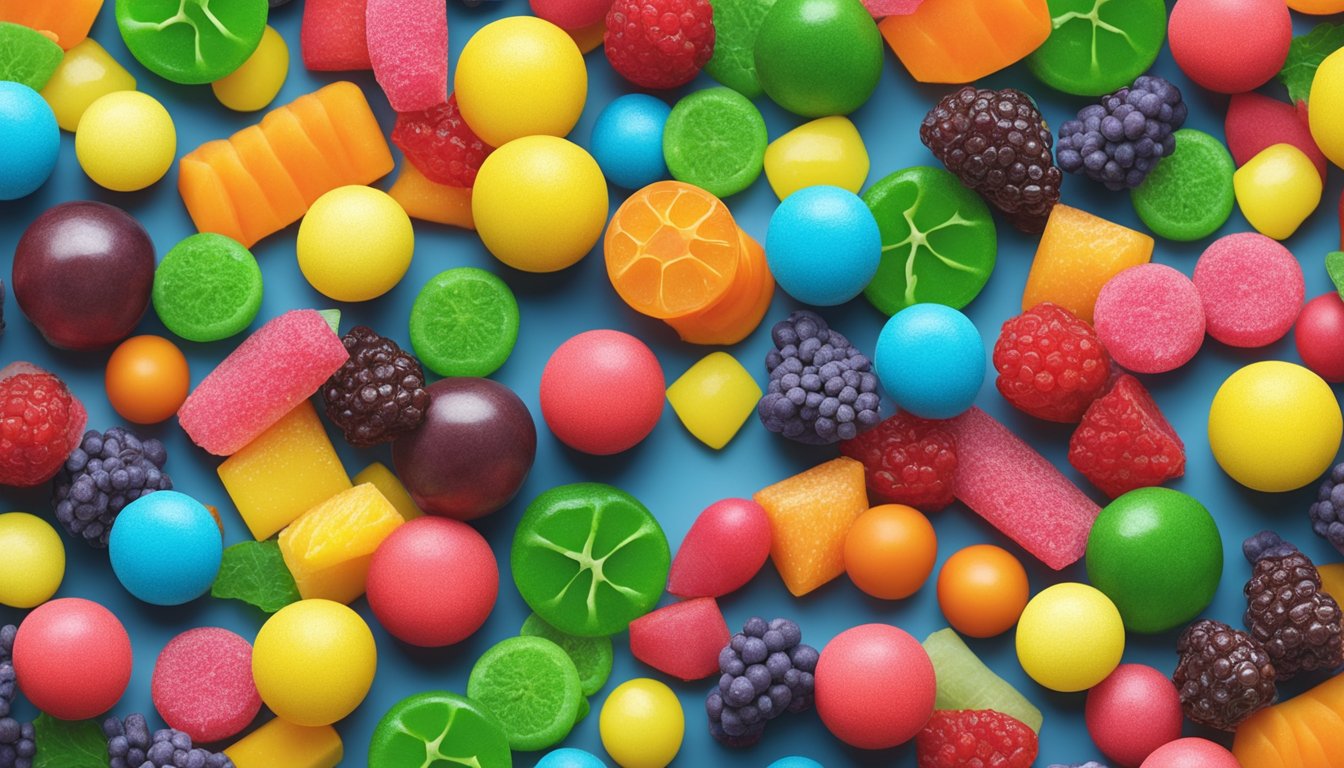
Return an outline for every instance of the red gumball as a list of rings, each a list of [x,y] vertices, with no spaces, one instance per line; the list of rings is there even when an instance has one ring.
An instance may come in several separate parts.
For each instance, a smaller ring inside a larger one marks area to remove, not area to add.
[[[1138,664],[1125,664],[1117,668],[1101,683],[1089,691],[1086,701],[1085,714],[1087,728],[1093,741],[1112,762],[1122,768],[1138,768],[1151,753],[1166,744],[1180,738],[1182,723],[1182,713],[1179,693],[1173,683],[1162,673],[1151,667]]]
[[[589,454],[610,455],[627,450],[642,441],[653,429],[662,413],[665,394],[665,380],[659,361],[645,344],[631,335],[611,330],[595,330],[580,334],[568,340],[555,351],[543,370],[540,389],[540,403],[543,417],[554,435],[569,447]]]
[[[886,624],[866,624],[847,630],[830,641],[822,651],[815,672],[815,706],[823,722],[831,733],[846,744],[863,749],[886,749],[908,741],[918,734],[933,714],[936,694],[935,672],[932,663],[920,643],[905,631]]]
[[[12,657],[19,689],[34,706],[52,716],[64,720],[81,720],[94,717],[112,709],[126,690],[132,671],[132,651],[129,636],[117,617],[100,604],[80,598],[63,598],[48,602],[34,609],[21,623],[14,641]]]
[[[1243,768],[1234,755],[1223,747],[1206,739],[1190,737],[1173,741],[1156,750],[1142,763],[1141,768]]]
[[[1317,297],[1306,304],[1298,318],[1294,334],[1298,352],[1306,366],[1329,382],[1344,382],[1344,302],[1337,292],[1333,291]]]
[[[1292,22],[1287,6],[1280,0],[1177,0],[1169,17],[1168,38],[1174,59],[1183,72],[1198,84],[1212,91],[1231,94],[1251,91],[1268,81],[1281,70],[1287,57],[1292,38]]]

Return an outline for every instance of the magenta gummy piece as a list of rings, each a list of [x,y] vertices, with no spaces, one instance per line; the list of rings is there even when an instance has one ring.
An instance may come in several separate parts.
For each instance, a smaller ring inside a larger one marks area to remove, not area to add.
[[[1180,367],[1193,358],[1203,343],[1205,332],[1205,316],[1200,296],[1192,281],[1182,273],[1166,265],[1147,263],[1123,270],[1104,285],[1098,296],[1094,311],[1094,326],[1099,338],[1116,363],[1135,373],[1163,373]]]
[[[530,0],[530,5],[534,15],[567,30],[578,30],[604,21],[613,3],[613,0]]]
[[[862,0],[864,6],[875,19],[880,19],[890,16],[901,16],[913,14],[925,0]]]
[[[448,30],[445,0],[368,0],[366,13],[368,50],[375,76],[394,110],[398,112],[413,112],[427,109],[446,102],[448,97]]]
[[[1293,326],[1302,308],[1305,295],[1304,277],[1298,261],[1288,249],[1276,241],[1259,233],[1250,232],[1228,235],[1213,242],[1201,255],[1196,265],[1193,281],[1201,299],[1208,333],[1215,339],[1230,346],[1251,348],[1265,346],[1283,337]]]
[[[233,737],[244,730],[258,714],[262,703],[254,682],[251,665],[252,646],[246,639],[226,629],[211,627],[203,627],[186,631],[169,641],[157,659],[151,682],[151,696],[155,708],[169,726],[187,734],[198,744],[214,743]]]
[[[367,70],[371,68],[366,33],[366,0],[305,0],[301,31],[301,52],[305,68],[311,71],[334,71]]]

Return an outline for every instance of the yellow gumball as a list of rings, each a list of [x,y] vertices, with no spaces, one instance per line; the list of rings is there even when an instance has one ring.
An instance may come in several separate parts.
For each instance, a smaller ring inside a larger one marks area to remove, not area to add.
[[[223,106],[235,111],[248,112],[261,110],[275,98],[286,79],[289,62],[289,52],[284,38],[268,25],[256,50],[236,71],[210,84],[215,95]]]
[[[548,136],[531,136],[508,142],[489,155],[478,172],[472,195],[472,211],[476,229],[487,249],[503,263],[523,271],[541,273],[559,271],[579,261],[594,247],[605,226],[608,209],[607,185],[598,164],[584,149],[564,139]]]
[[[1119,611],[1107,596],[1093,587],[1078,583],[1061,583],[1045,589],[1030,600],[1019,618],[1016,634],[1016,649],[1020,664],[1030,677],[1044,687],[1061,692],[1074,692],[1089,689],[1104,680],[1120,664],[1125,644],[1125,631]]]
[[[377,654],[373,635],[364,620],[349,607],[330,600],[310,599],[288,605],[269,618],[258,632],[253,647],[252,668],[257,689],[263,702],[279,717],[298,725],[309,726],[328,725],[346,717],[363,701],[375,677]]]
[[[0,515],[0,584],[0,604],[22,609],[33,608],[49,600],[61,586],[65,570],[65,552],[61,538],[51,525],[39,517],[24,512],[12,512]]]
[[[1291,144],[1281,143],[1265,148],[1234,173],[1234,189],[1237,202],[1246,218],[1257,231],[1274,239],[1283,240],[1291,236],[1320,203],[1323,187],[1320,175],[1312,161],[1299,149]]]
[[[1315,373],[1299,365],[1278,361],[1267,361],[1250,364],[1233,373],[1218,390],[1211,405],[1208,429],[1210,446],[1215,459],[1227,474],[1243,485],[1258,491],[1286,492],[1311,484],[1329,468],[1340,446],[1344,423],[1338,403],[1328,384]]]
[[[683,741],[685,722],[682,707],[674,692],[666,685],[654,679],[638,678],[626,682],[614,689],[603,705],[599,720],[600,735],[604,747],[615,762],[623,768],[664,768],[675,758]]]
[[[583,109],[587,93],[587,73],[582,54],[570,34],[550,22],[530,16],[515,16],[496,21],[482,28],[468,40],[460,55],[455,72],[454,86],[458,104],[464,119],[477,135],[488,144],[497,147],[520,137],[535,135],[565,136],[573,129]]]
[[[1313,78],[1309,95],[1309,125],[1312,136],[1326,157],[1337,166],[1344,167],[1344,49],[1340,49],[1327,56],[1319,66]]]
[[[148,94],[135,91],[118,91],[100,97],[87,107],[79,121],[75,136],[75,148],[78,161],[91,180],[112,191],[134,191],[146,188],[161,179],[173,163],[176,152],[176,135],[173,120],[162,104]]]
[[[305,278],[320,293],[338,301],[354,302],[371,300],[386,293],[400,281],[410,266],[414,248],[414,234],[410,219],[398,203],[382,191],[366,186],[346,186],[329,191],[317,199],[305,215],[299,227],[296,246],[299,267]]]

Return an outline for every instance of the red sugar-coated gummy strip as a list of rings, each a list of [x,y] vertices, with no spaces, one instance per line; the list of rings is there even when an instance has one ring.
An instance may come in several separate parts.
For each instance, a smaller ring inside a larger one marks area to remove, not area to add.
[[[1252,92],[1233,95],[1229,102],[1225,123],[1225,133],[1228,147],[1238,167],[1245,164],[1265,148],[1280,143],[1292,144],[1309,156],[1324,180],[1326,173],[1326,158],[1311,135],[1307,119],[1307,107],[1304,103],[1296,106]]]
[[[367,70],[372,68],[367,42],[366,21],[366,0],[305,0],[301,31],[301,48],[304,66],[311,71],[332,71]]]
[[[377,80],[395,112],[411,112],[427,109],[446,102],[448,93],[448,28],[445,0],[367,0],[366,16],[368,53]]]
[[[236,735],[248,726],[260,710],[261,702],[251,671],[252,646],[246,639],[228,630],[214,627],[204,627],[186,631],[168,642],[157,659],[151,682],[151,694],[155,708],[169,726],[186,733],[198,744],[218,742]]]

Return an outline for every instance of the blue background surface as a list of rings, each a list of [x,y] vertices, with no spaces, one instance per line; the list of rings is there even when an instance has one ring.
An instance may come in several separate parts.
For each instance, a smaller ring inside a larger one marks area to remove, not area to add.
[[[502,581],[498,606],[479,633],[456,647],[425,652],[399,644],[378,627],[362,598],[354,607],[370,621],[379,646],[379,675],[362,707],[338,726],[346,745],[345,767],[363,765],[370,733],[381,714],[404,696],[433,687],[462,691],[472,663],[490,645],[517,632],[527,612],[509,577],[507,554],[514,526],[528,500],[551,486],[581,480],[610,481],[642,499],[659,518],[674,549],[700,510],[719,498],[744,495],[836,455],[835,449],[800,447],[766,432],[754,418],[722,452],[711,451],[684,431],[669,407],[649,440],[621,456],[585,457],[561,446],[540,422],[537,398],[540,369],[552,350],[572,335],[594,328],[617,328],[636,334],[655,350],[670,382],[710,349],[682,344],[667,326],[629,311],[609,288],[599,251],[559,275],[530,275],[509,270],[491,257],[472,233],[416,222],[417,248],[411,270],[397,288],[373,303],[343,306],[343,327],[366,323],[408,347],[407,314],[415,294],[430,277],[451,266],[479,266],[501,275],[517,293],[523,315],[519,343],[509,362],[494,377],[520,393],[540,425],[536,465],[516,501],[478,524],[499,558]],[[1275,527],[1323,564],[1340,558],[1311,533],[1305,512],[1315,489],[1275,495],[1246,491],[1220,472],[1206,446],[1207,409],[1219,382],[1240,366],[1261,359],[1299,360],[1290,337],[1262,350],[1236,350],[1209,340],[1194,361],[1172,374],[1141,377],[1188,446],[1187,475],[1171,485],[1200,499],[1218,520],[1227,553],[1223,582],[1206,615],[1237,625],[1245,605],[1240,592],[1250,570],[1238,552],[1242,538],[1262,528]],[[158,608],[135,601],[115,580],[104,554],[70,541],[67,575],[59,595],[88,597],[106,604],[126,623],[135,649],[135,677],[115,713],[152,712],[148,683],[156,656],[171,636],[194,626],[220,625],[252,638],[265,616],[242,603],[204,598],[177,608]],[[793,599],[769,565],[749,586],[720,602],[731,626],[753,615],[793,617],[803,626],[804,640],[818,647],[846,628],[866,622],[892,622],[920,638],[945,626],[931,584],[907,601],[870,600],[843,577],[801,599]],[[813,713],[776,720],[759,746],[735,753],[716,746],[705,729],[702,702],[710,683],[674,684],[686,713],[688,731],[676,765],[762,766],[788,753],[808,755],[828,765],[915,765],[912,746],[872,754],[847,748],[829,735]],[[14,247],[26,225],[49,206],[71,199],[98,199],[126,208],[148,227],[160,256],[193,229],[175,189],[176,171],[147,191],[127,195],[105,191],[88,180],[77,165],[71,136],[65,133],[54,178],[28,199],[0,204],[0,248],[7,278]],[[852,118],[868,141],[872,181],[910,165],[937,164],[916,137],[920,118],[948,88],[916,85],[888,52],[877,93]],[[255,122],[261,116],[232,113],[217,103],[208,87],[177,87],[145,71],[127,52],[116,30],[109,1],[93,30],[93,36],[136,76],[139,88],[161,99],[177,121],[179,154]],[[1052,694],[1028,680],[1015,659],[1011,633],[970,646],[1045,712],[1039,765],[1101,758],[1082,724],[1083,694]],[[59,373],[89,408],[89,428],[105,429],[120,423],[102,392],[102,373],[108,353],[74,354],[49,348],[11,302],[0,360],[29,360]],[[1016,313],[1036,242],[999,221],[999,265],[983,294],[966,310],[990,345],[1002,320]],[[136,432],[164,439],[176,488],[222,508],[228,544],[248,538],[214,472],[217,460],[199,451],[172,422]],[[289,308],[331,306],[300,277],[294,254],[294,226],[255,247],[267,285],[262,310],[254,327]],[[940,538],[939,565],[953,552],[977,541],[1004,544],[1027,563],[1034,593],[1054,582],[1086,579],[1082,564],[1052,574],[959,504],[932,517]],[[302,4],[298,0],[273,12],[272,23],[290,44],[290,72],[276,105],[337,79],[360,83],[389,132],[394,118],[370,73],[309,73],[303,69],[298,44]],[[1340,173],[1332,172],[1322,206],[1287,243],[1304,265],[1309,298],[1329,290],[1322,256],[1337,247]],[[1102,500],[1064,461],[1070,426],[1041,423],[1011,409],[995,391],[990,374],[976,402],[1018,432],[1095,498]],[[1179,73],[1165,48],[1155,70],[1179,84],[1192,106],[1188,125],[1221,137],[1226,98],[1201,91]],[[1071,176],[1064,185],[1064,202],[1141,229],[1126,197]],[[1034,94],[1052,127],[1069,117],[1088,100],[1056,94],[1018,65],[985,81],[986,86],[1018,86]],[[612,97],[630,90],[597,51],[589,55],[590,98],[572,138],[586,146],[595,116]],[[593,712],[565,742],[602,755],[596,716],[607,693],[624,679],[656,674],[634,661],[621,634],[611,683],[593,699]],[[871,350],[884,318],[861,298],[822,314],[863,349]],[[528,12],[524,0],[507,0],[473,9],[448,4],[453,57],[474,29],[501,16]],[[728,201],[741,226],[760,241],[777,200],[763,179]],[[770,346],[768,328],[797,306],[789,297],[778,293],[764,324],[751,338],[729,350],[764,382],[763,357]],[[1175,632],[1153,637],[1130,635],[1124,661],[1148,663],[1169,674],[1175,663]],[[183,345],[197,383],[239,340]],[[1189,244],[1158,242],[1153,260],[1190,273],[1207,240]],[[47,487],[29,492],[0,489],[0,508],[52,515]],[[336,437],[337,448],[351,475],[376,459],[391,466],[389,450],[352,450]],[[804,121],[760,100],[773,139]],[[1216,235],[1250,230],[1238,211]],[[150,311],[137,331],[168,335]],[[519,753],[515,763],[531,766],[540,755]],[[18,621],[21,613],[0,608],[0,621]],[[626,193],[612,189],[613,210]],[[713,84],[704,76],[685,91]],[[32,717],[32,707],[22,704],[17,716]],[[1312,21],[1297,17],[1299,34]]]

